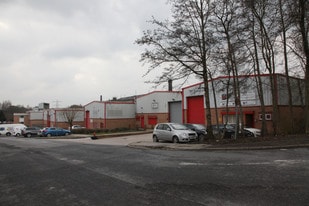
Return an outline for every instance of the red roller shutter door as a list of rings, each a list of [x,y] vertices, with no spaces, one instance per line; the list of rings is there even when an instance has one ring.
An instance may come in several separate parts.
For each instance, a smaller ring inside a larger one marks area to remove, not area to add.
[[[197,96],[195,97],[188,97],[187,100],[187,122],[190,123],[205,124],[205,118],[204,103],[203,96]]]

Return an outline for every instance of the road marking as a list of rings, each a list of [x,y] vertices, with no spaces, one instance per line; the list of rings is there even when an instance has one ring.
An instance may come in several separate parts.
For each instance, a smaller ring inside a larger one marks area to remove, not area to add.
[[[78,165],[76,164],[82,164],[86,161],[83,160],[69,159],[65,157],[61,157],[63,158],[59,158],[59,160],[68,162],[69,163]]]
[[[302,163],[308,164],[309,162],[309,160],[275,160],[271,162],[256,162],[238,163],[210,163],[192,162],[180,162],[179,165],[182,166],[244,166],[265,165],[277,165],[284,166],[298,164],[304,164]]]

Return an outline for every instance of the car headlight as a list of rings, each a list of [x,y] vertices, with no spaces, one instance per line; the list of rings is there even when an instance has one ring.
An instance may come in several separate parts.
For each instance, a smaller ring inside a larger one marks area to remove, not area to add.
[[[188,137],[188,134],[186,133],[181,133],[181,136],[184,137]]]

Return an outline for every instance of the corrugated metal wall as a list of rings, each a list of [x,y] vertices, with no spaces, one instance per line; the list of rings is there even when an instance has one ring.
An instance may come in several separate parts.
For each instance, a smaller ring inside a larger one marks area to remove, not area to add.
[[[181,101],[177,101],[179,102],[169,102],[169,108],[170,122],[178,123],[182,123],[182,106]]]

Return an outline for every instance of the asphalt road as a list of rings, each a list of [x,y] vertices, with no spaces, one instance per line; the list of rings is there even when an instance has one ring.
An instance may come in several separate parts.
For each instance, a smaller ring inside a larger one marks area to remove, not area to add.
[[[74,140],[54,140],[8,137],[0,137],[0,205],[29,206],[53,205],[86,205],[187,205],[308,205],[309,199],[309,149],[296,149],[249,151],[196,151],[137,149],[126,147],[125,143],[120,143],[120,139],[109,140],[91,141],[87,139]],[[139,139],[148,138],[147,135],[134,137]],[[123,137],[122,141],[126,140],[129,137]]]

